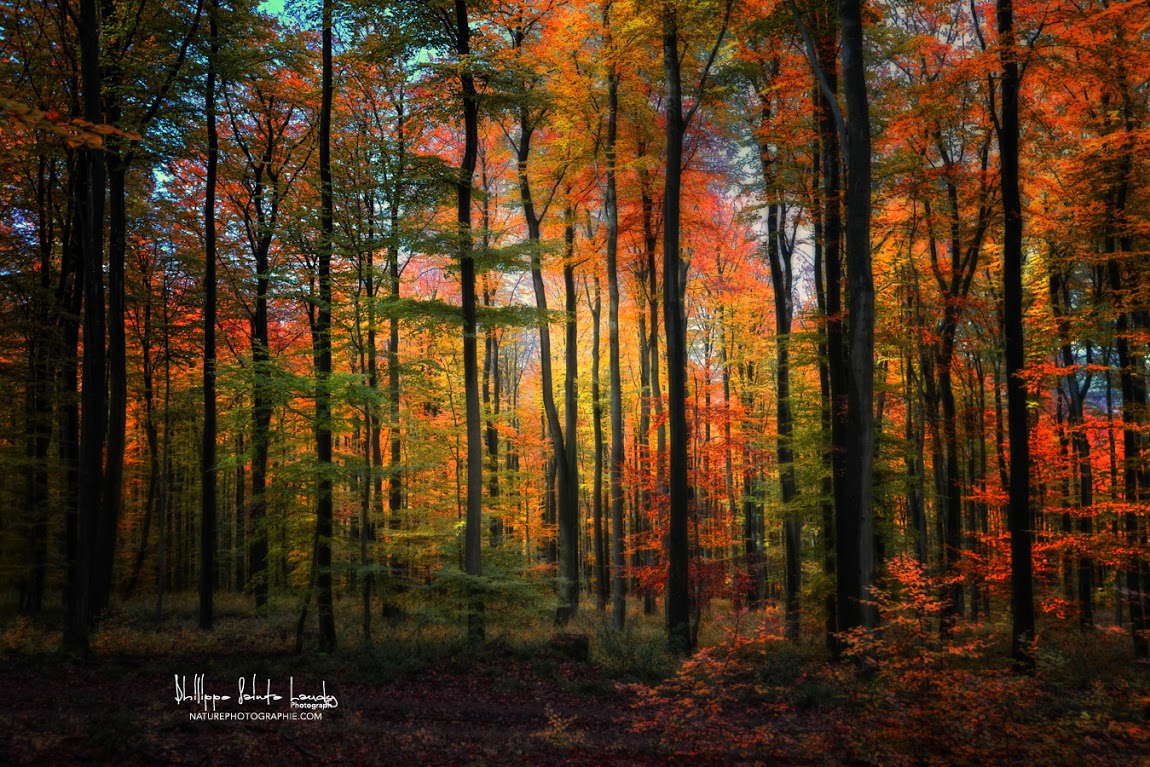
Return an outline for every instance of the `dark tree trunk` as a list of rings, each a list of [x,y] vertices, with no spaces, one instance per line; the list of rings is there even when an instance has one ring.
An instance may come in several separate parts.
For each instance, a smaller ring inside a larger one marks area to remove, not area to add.
[[[374,245],[375,236],[374,195],[369,192],[364,202],[367,209],[369,232],[366,265],[363,276],[365,293],[367,298],[367,328],[363,363],[366,368],[371,396],[365,411],[365,436],[363,449],[364,461],[366,468],[359,520],[359,543],[360,565],[363,570],[362,597],[362,626],[364,643],[370,646],[372,639],[371,599],[375,580],[374,573],[370,566],[369,546],[375,535],[374,510],[376,519],[382,519],[382,463],[380,429],[378,357],[376,331],[377,315],[376,304],[377,282],[375,276]]]
[[[640,268],[641,284],[646,277],[647,319],[640,315],[640,323],[649,322],[649,334],[643,334],[644,362],[647,366],[647,386],[645,395],[654,411],[656,424],[656,445],[654,479],[656,487],[664,488],[666,481],[667,428],[663,413],[664,406],[661,379],[661,362],[659,348],[659,313],[661,293],[657,263],[658,234],[654,211],[651,173],[641,165],[638,172],[639,179],[644,263]],[[640,138],[637,148],[638,158],[646,158],[647,144]]]
[[[528,230],[528,240],[531,245],[530,266],[536,304],[540,314],[538,329],[540,344],[540,370],[545,423],[555,469],[557,496],[559,587],[559,603],[556,613],[556,623],[562,625],[578,610],[578,482],[574,452],[575,436],[573,426],[575,402],[568,400],[565,407],[572,417],[568,419],[566,436],[560,422],[554,396],[550,334],[546,295],[542,274],[541,256],[539,252],[541,217],[536,210],[528,176],[528,164],[534,128],[528,107],[521,106],[519,118],[520,133],[517,147],[517,168],[519,191]],[[570,368],[576,351],[571,327],[573,317],[567,326],[567,363]],[[573,308],[574,294],[573,283],[567,293],[567,302]],[[568,250],[573,246],[573,241],[567,241]],[[573,239],[573,226],[567,229]],[[565,286],[567,277],[565,266]]]
[[[905,414],[904,421],[905,459],[907,489],[906,493],[907,513],[915,558],[918,564],[925,568],[927,564],[927,538],[924,502],[924,473],[923,461],[925,446],[924,416],[920,398],[916,396],[917,376],[912,356],[909,352],[903,357],[904,385],[903,397]]]
[[[83,293],[86,288],[83,237],[80,207],[86,169],[85,160],[81,157],[70,162],[68,225],[63,235],[64,259],[61,277],[57,291],[57,302],[62,317],[59,392],[60,405],[58,414],[59,454],[64,476],[63,501],[66,512],[65,527],[65,546],[66,578],[64,597],[67,625],[71,625],[77,581],[82,575],[79,545],[80,462],[79,361],[80,317]]]
[[[388,386],[390,450],[389,457],[390,462],[388,504],[389,524],[392,529],[398,529],[403,505],[402,486],[404,476],[401,455],[402,448],[400,414],[401,381],[399,359],[399,319],[393,310],[389,317],[388,356]],[[391,206],[390,242],[388,248],[388,265],[391,300],[396,305],[400,298],[399,246],[396,241],[399,224],[399,204],[397,195]],[[373,450],[376,454],[377,466],[380,462],[378,428],[373,440]],[[401,116],[396,123],[401,137],[401,153],[403,150],[403,132],[404,121]],[[377,487],[377,494],[381,494],[381,487]]]
[[[82,171],[78,204],[79,238],[82,257],[83,301],[83,354],[78,487],[97,490],[79,494],[74,554],[74,561],[70,561],[65,645],[83,654],[87,653],[89,628],[93,617],[94,594],[92,589],[102,515],[102,497],[107,397],[106,383],[105,326],[103,244],[105,200],[105,175],[104,154],[101,149],[86,147],[81,152]],[[92,123],[103,124],[104,116],[102,107],[99,39],[100,31],[95,0],[81,0],[77,19],[84,118]]]
[[[1068,420],[1074,457],[1074,467],[1078,476],[1078,496],[1076,500],[1077,531],[1081,538],[1076,566],[1080,627],[1084,630],[1094,627],[1094,561],[1090,555],[1093,532],[1093,474],[1090,442],[1085,427],[1085,399],[1090,387],[1092,373],[1086,372],[1084,384],[1080,387],[1075,369],[1076,361],[1071,343],[1067,335],[1071,328],[1063,313],[1071,309],[1068,278],[1052,274],[1050,280],[1051,306],[1059,326],[1063,364],[1068,371],[1065,377],[1068,397]],[[1091,362],[1088,348],[1087,362]]]
[[[247,575],[246,559],[247,533],[246,474],[246,457],[244,451],[244,436],[241,430],[237,435],[236,449],[235,490],[234,502],[235,508],[234,563],[234,573],[236,588],[243,590]]]
[[[204,397],[204,417],[201,458],[201,531],[199,600],[199,624],[201,629],[211,629],[213,624],[213,601],[215,581],[215,558],[217,546],[217,459],[216,344],[215,330],[217,309],[216,253],[216,186],[218,155],[218,138],[216,104],[216,62],[219,50],[218,29],[219,0],[212,0],[209,16],[209,33],[210,37],[205,90],[205,113],[207,125],[207,161],[204,212],[205,235],[204,312],[204,364],[203,375]]]
[[[637,494],[638,502],[633,510],[634,532],[641,538],[650,532],[649,517],[652,493],[663,495],[667,492],[666,475],[667,431],[660,378],[659,328],[659,311],[660,291],[656,261],[658,241],[650,172],[641,165],[638,170],[644,258],[639,267],[639,281],[647,294],[648,315],[639,312],[641,404],[639,450],[639,464],[646,473],[644,483]],[[653,547],[645,546],[635,557],[636,573],[639,567],[653,568],[657,562]],[[656,606],[654,589],[648,588],[642,591],[644,615],[654,615]],[[656,445],[653,463],[650,444],[650,414],[654,410],[656,429]],[[641,137],[637,143],[638,158],[646,157],[646,144]]]
[[[861,1],[839,0],[847,142],[847,180],[845,249],[850,305],[847,390],[848,438],[841,493],[837,493],[836,520],[839,632],[861,626],[870,628],[877,622],[874,608],[866,604],[873,581],[873,470],[875,446],[873,399],[874,367],[874,295],[870,242],[871,143],[868,101],[865,73]]]
[[[396,105],[397,165],[389,209],[389,239],[387,247],[387,265],[392,308],[389,313],[387,363],[389,451],[388,506],[387,527],[394,532],[401,528],[403,503],[402,429],[400,416],[401,380],[399,356],[400,330],[396,307],[400,299],[399,234],[402,199],[400,184],[407,165],[406,116],[403,99],[399,98]],[[388,573],[390,591],[394,592],[399,586],[397,581],[402,565],[399,555],[391,551],[388,555]],[[377,469],[383,465],[380,428],[377,420],[372,436],[372,455]],[[376,511],[380,518],[383,514],[383,477],[378,471],[375,477]],[[369,330],[369,364],[374,370],[377,365],[373,326]],[[383,609],[386,617],[394,617],[399,611],[385,598]]]
[[[125,600],[131,599],[135,592],[148,550],[149,536],[158,496],[160,481],[160,464],[159,439],[155,415],[155,362],[152,355],[152,304],[149,296],[143,308],[143,327],[140,340],[144,404],[144,423],[145,437],[148,447],[149,472],[147,493],[145,501],[145,514],[136,554],[124,591]]]
[[[1137,329],[1128,307],[1123,306],[1119,311],[1116,323],[1116,349],[1118,358],[1120,389],[1122,396],[1123,444],[1122,474],[1123,478],[1123,496],[1128,510],[1123,515],[1126,546],[1134,550],[1139,544],[1139,526],[1138,514],[1132,510],[1141,500],[1142,448],[1141,413],[1146,401],[1146,389],[1144,380],[1137,370],[1136,352],[1131,349],[1130,337]],[[1150,645],[1145,634],[1147,619],[1146,593],[1142,583],[1145,560],[1136,553],[1127,554],[1124,576],[1135,656],[1141,659],[1150,656]],[[1123,276],[1122,265],[1116,257],[1108,261],[1109,288],[1112,294],[1118,296],[1130,288]],[[1109,253],[1128,252],[1127,242],[1123,242],[1120,249],[1114,237],[1107,237],[1104,247]]]
[[[779,211],[784,210],[782,205],[771,204],[768,210],[767,231],[768,240],[767,247],[774,296],[776,327],[777,439],[777,458],[779,467],[781,500],[783,509],[785,633],[789,640],[798,641],[800,628],[801,520],[791,505],[798,494],[792,443],[794,426],[790,390],[789,346],[793,312],[792,285],[792,251],[780,230]]]
[[[841,148],[829,95],[823,93],[815,106],[819,114],[820,154],[819,163],[822,175],[822,193],[821,238],[816,238],[816,261],[821,254],[822,268],[815,264],[816,293],[825,323],[825,340],[820,341],[820,390],[823,402],[821,425],[824,436],[823,462],[827,472],[823,481],[820,504],[825,552],[824,573],[837,582],[839,564],[837,558],[839,533],[836,529],[836,516],[843,476],[847,429],[845,399],[846,377],[842,313],[842,237]],[[836,41],[832,23],[828,19],[820,30],[816,51],[819,66],[830,95],[836,93],[838,81]],[[832,652],[838,653],[839,612],[837,596],[831,594],[825,606],[827,643]]]
[[[565,421],[564,459],[566,464],[567,490],[567,503],[559,506],[560,582],[560,604],[570,609],[563,620],[574,615],[578,608],[580,595],[579,572],[579,511],[578,498],[579,486],[577,432],[578,398],[577,393],[578,359],[578,344],[576,314],[577,304],[574,271],[575,210],[569,205],[565,211],[565,256],[563,272],[565,291],[565,374],[564,379]]]
[[[472,182],[476,167],[478,142],[478,94],[469,62],[460,69],[464,124],[464,150],[457,187],[457,212],[462,299],[464,376],[466,407],[467,449],[467,498],[465,532],[465,571],[469,576],[478,577],[482,575],[481,547],[482,541],[483,452],[477,352],[475,265],[472,247],[471,218]],[[456,53],[465,63],[470,55],[470,30],[466,0],[454,0],[455,15]],[[470,600],[468,619],[468,637],[473,646],[482,643],[485,634],[482,599],[476,596]]]
[[[1012,606],[1012,652],[1016,662],[1028,671],[1034,668],[1033,643],[1035,636],[1032,553],[1032,520],[1029,504],[1029,451],[1026,383],[1021,376],[1025,362],[1023,321],[1022,246],[1022,217],[1019,177],[1019,69],[1013,17],[1013,0],[997,0],[997,21],[1001,67],[1001,118],[998,125],[1001,188],[1004,216],[1003,269],[1003,300],[1009,441],[1010,449],[1008,527],[1011,536]]]
[[[937,149],[944,165],[949,224],[949,271],[945,273],[940,265],[937,240],[931,235],[929,242],[931,267],[945,302],[937,330],[937,341],[934,345],[934,367],[937,371],[937,403],[941,408],[944,459],[936,463],[939,491],[943,500],[944,560],[950,580],[944,602],[941,629],[944,635],[951,633],[964,610],[963,589],[959,574],[963,538],[962,515],[962,482],[959,465],[957,419],[952,370],[956,335],[965,303],[978,263],[982,243],[991,215],[991,190],[986,180],[989,156],[989,138],[981,148],[982,173],[979,188],[979,204],[972,231],[964,249],[962,239],[962,217],[955,163],[940,133],[936,137]],[[925,203],[926,216],[931,217],[929,198]]]
[[[156,567],[156,588],[155,621],[159,625],[163,614],[163,600],[167,583],[167,550],[168,544],[167,533],[171,480],[171,371],[170,316],[168,308],[168,279],[165,275],[161,294],[164,361],[164,394],[163,439],[159,493],[157,512],[158,524]]]
[[[333,196],[331,166],[331,119],[333,92],[332,49],[332,0],[324,0],[322,8],[322,75],[319,135],[320,219],[320,235],[318,259],[319,303],[316,314],[316,376],[315,409],[318,472],[316,531],[316,575],[320,650],[326,653],[335,650],[336,632],[334,620],[331,565],[332,561],[333,492],[332,461],[333,446],[330,379],[332,371],[331,328],[332,291],[331,276],[331,261],[333,245]]]
[[[668,372],[668,417],[670,437],[669,486],[669,518],[667,552],[668,570],[666,592],[666,608],[668,640],[672,651],[683,653],[691,650],[688,530],[690,507],[688,476],[688,433],[686,417],[686,385],[687,367],[684,311],[680,291],[680,204],[683,144],[685,129],[682,108],[678,21],[675,10],[664,11],[663,26],[663,59],[666,82],[666,169],[663,224],[664,229],[663,299]]]
[[[712,63],[725,35],[733,3],[728,1],[714,47],[701,75],[694,104],[685,115],[683,109],[678,15],[674,7],[663,7],[663,64],[666,92],[666,170],[663,206],[663,302],[668,374],[669,478],[669,521],[667,539],[666,619],[669,646],[673,652],[684,653],[693,650],[695,634],[691,627],[691,601],[689,559],[688,523],[692,502],[688,478],[688,432],[686,414],[687,352],[684,295],[685,282],[680,255],[680,205],[684,135],[697,109]]]
[[[594,452],[592,504],[593,510],[593,528],[596,584],[597,588],[597,608],[605,612],[610,595],[609,568],[607,560],[607,549],[604,528],[603,477],[604,440],[603,436],[600,373],[601,341],[601,287],[597,273],[594,277],[595,291],[590,303],[593,327],[591,389]]]
[[[269,343],[268,308],[269,274],[268,252],[270,245],[270,238],[260,243],[256,253],[257,285],[256,305],[252,338],[253,376],[253,421],[252,442],[253,454],[251,470],[252,498],[250,509],[248,583],[254,594],[256,609],[263,609],[267,604],[269,588],[267,510],[267,471],[269,459],[269,446],[272,411],[270,380],[272,374]]]
[[[500,408],[501,390],[499,355],[499,341],[494,327],[488,326],[485,333],[485,347],[482,390],[483,407],[486,415],[485,438],[487,454],[488,492],[493,508],[490,513],[489,532],[491,547],[502,546],[503,532],[502,510],[497,508],[500,494],[499,459],[499,435],[496,423]],[[483,202],[483,252],[489,248],[489,230],[490,226],[489,201],[485,195]],[[483,300],[485,308],[493,306],[494,291],[484,286]],[[494,401],[491,395],[494,387]]]
[[[1140,341],[1150,324],[1144,303],[1140,309],[1134,296],[1141,295],[1142,280],[1137,269],[1124,268],[1134,249],[1126,211],[1135,150],[1133,139],[1135,128],[1132,98],[1124,64],[1120,60],[1117,79],[1121,94],[1121,124],[1112,126],[1114,132],[1122,131],[1123,150],[1115,176],[1118,180],[1111,193],[1109,216],[1111,229],[1106,232],[1103,243],[1104,252],[1109,256],[1106,267],[1109,285],[1118,309],[1115,325],[1115,343],[1118,359],[1122,409],[1124,455],[1122,460],[1125,544],[1131,552],[1126,559],[1124,577],[1135,657],[1143,661],[1150,656],[1150,638],[1147,634],[1147,626],[1150,621],[1150,566],[1145,555],[1147,536],[1143,509],[1150,498],[1150,481],[1144,460],[1147,399],[1144,346]]]
[[[736,607],[741,607],[743,595],[739,588],[739,568],[741,532],[739,528],[738,509],[734,472],[734,453],[732,441],[732,391],[731,387],[732,373],[731,353],[726,324],[726,312],[721,304],[718,308],[718,320],[720,339],[719,349],[722,377],[724,416],[723,427],[724,449],[724,486],[727,497],[727,512],[730,519],[730,565],[729,576],[734,587],[732,598]]]
[[[55,240],[52,195],[55,183],[55,163],[42,158],[38,161],[36,185],[38,247],[39,253],[38,285],[31,304],[34,323],[29,341],[29,358],[30,380],[27,387],[26,403],[25,456],[27,463],[25,494],[26,511],[29,516],[25,542],[25,571],[20,589],[20,610],[28,614],[36,614],[42,609],[47,572],[49,505],[49,471],[47,463],[51,439],[51,384],[54,373],[53,353],[56,347],[51,279],[53,244]]]
[[[790,392],[790,337],[793,315],[791,248],[784,233],[786,209],[782,203],[776,203],[774,161],[770,146],[764,141],[760,144],[759,152],[767,199],[767,252],[770,269],[776,325],[777,453],[783,520],[785,635],[791,641],[798,641],[800,626],[799,600],[801,571],[801,519],[791,506],[798,493],[792,443],[794,425]],[[764,94],[760,108],[762,128],[767,130],[771,118],[771,103]],[[768,83],[778,67],[776,61],[769,72]]]
[[[123,472],[126,438],[127,391],[126,382],[125,293],[124,284],[127,228],[126,211],[126,178],[128,166],[122,154],[123,148],[120,141],[109,141],[109,152],[105,153],[108,183],[108,215],[107,366],[108,394],[107,437],[103,493],[93,565],[92,609],[98,612],[107,607],[112,588],[117,532],[123,493]],[[120,122],[119,98],[112,96],[106,103],[107,121],[114,125]]]
[[[607,235],[606,249],[609,304],[608,310],[609,412],[611,437],[609,463],[609,495],[611,523],[612,579],[612,616],[614,629],[623,630],[626,610],[626,590],[623,535],[624,504],[622,478],[625,454],[621,394],[620,338],[619,334],[618,233],[619,225],[616,180],[616,152],[619,78],[612,60],[608,76],[608,121],[606,145],[606,188],[604,201]],[[610,34],[609,1],[605,13],[604,24]]]

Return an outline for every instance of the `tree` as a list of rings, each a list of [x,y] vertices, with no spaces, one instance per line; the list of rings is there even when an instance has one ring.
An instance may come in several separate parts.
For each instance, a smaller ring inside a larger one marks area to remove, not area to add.
[[[106,362],[104,340],[106,319],[104,301],[103,264],[103,243],[105,200],[105,178],[103,150],[86,146],[81,152],[82,171],[77,186],[78,235],[81,256],[80,271],[83,283],[83,364],[78,487],[102,488],[106,398],[105,377]],[[86,655],[92,605],[93,560],[102,511],[100,493],[89,491],[79,495],[79,507],[68,523],[68,579],[66,643]],[[103,122],[99,57],[99,25],[95,0],[82,0],[76,20],[80,47],[81,84],[85,118],[95,125]]]
[[[219,51],[219,0],[212,0],[209,10],[209,40],[205,92],[205,117],[207,125],[207,147],[204,213],[205,270],[204,275],[204,366],[203,370],[204,414],[201,461],[201,484],[202,502],[199,626],[203,629],[211,629],[213,622],[213,599],[216,573],[215,568],[217,508],[217,454],[216,341],[217,306],[216,198],[218,155],[218,135],[216,105],[216,62]]]
[[[454,0],[455,53],[459,57],[465,142],[457,186],[458,194],[457,217],[462,299],[464,378],[466,405],[467,451],[467,506],[465,536],[465,569],[468,575],[478,578],[482,573],[481,547],[482,537],[482,477],[483,463],[477,358],[477,339],[475,269],[471,229],[471,201],[472,181],[476,167],[478,136],[478,97],[472,65],[469,59],[471,34],[466,0]],[[481,643],[484,638],[483,603],[479,596],[471,599],[468,617],[468,636],[472,644]],[[445,18],[450,28],[452,24],[449,16]]]
[[[275,366],[272,356],[269,310],[272,282],[273,247],[285,200],[309,160],[313,144],[313,123],[305,103],[295,91],[304,85],[289,53],[273,48],[271,58],[259,63],[238,60],[236,74],[230,77],[224,93],[234,154],[241,165],[227,170],[233,181],[227,192],[229,203],[241,221],[255,278],[254,295],[249,303],[245,294],[240,297],[249,317],[251,358],[250,375],[252,396],[251,471],[252,494],[247,523],[247,539],[250,558],[247,587],[252,591],[257,608],[266,607],[269,587],[267,517],[268,470],[273,410],[278,394],[275,382]]]
[[[112,590],[117,533],[121,514],[127,413],[127,385],[125,319],[125,263],[128,233],[126,210],[128,176],[137,154],[128,139],[127,128],[143,133],[153,121],[171,94],[191,43],[197,35],[204,1],[198,0],[193,17],[173,40],[175,53],[171,62],[159,69],[161,79],[138,97],[136,104],[125,96],[131,92],[127,86],[135,80],[147,80],[147,74],[140,76],[135,69],[150,66],[131,60],[147,53],[131,43],[139,35],[142,12],[128,18],[121,18],[121,8],[114,2],[103,2],[101,12],[102,78],[104,119],[116,129],[106,139],[108,150],[104,154],[106,169],[108,230],[107,253],[107,351],[108,401],[106,458],[96,544],[93,554],[92,609],[99,611],[106,607]],[[159,33],[166,38],[168,33],[165,28]]]
[[[616,175],[617,171],[617,140],[619,107],[618,92],[620,79],[617,69],[616,54],[611,33],[613,2],[604,2],[603,19],[608,57],[607,86],[607,125],[605,151],[605,181],[604,214],[606,221],[606,249],[608,297],[609,416],[610,422],[609,487],[612,563],[612,622],[617,632],[623,629],[626,613],[623,544],[623,529],[624,506],[622,476],[625,459],[622,410],[619,311],[618,252],[619,220]]]
[[[316,517],[316,573],[320,642],[321,650],[330,652],[336,645],[332,592],[331,547],[333,509],[331,377],[332,371],[332,340],[331,336],[332,296],[331,260],[333,245],[333,199],[331,165],[331,126],[333,93],[332,48],[332,0],[324,0],[322,8],[322,76],[319,127],[320,228],[318,267],[319,293],[315,327],[316,383],[315,404],[317,460],[318,464],[318,501]]]
[[[668,572],[667,585],[667,628],[669,646],[676,652],[687,653],[695,646],[690,624],[690,600],[688,542],[688,520],[691,492],[688,482],[686,399],[687,352],[686,325],[682,297],[682,264],[680,256],[680,199],[684,135],[702,102],[703,91],[727,29],[734,1],[728,0],[721,5],[722,21],[714,45],[701,71],[694,102],[684,114],[679,43],[680,29],[680,7],[675,3],[664,3],[661,10],[664,75],[666,79],[666,142],[667,172],[665,180],[663,219],[664,233],[663,291],[665,332],[668,364],[668,417],[670,437],[670,457],[669,476],[670,516],[667,549]]]
[[[999,146],[1001,192],[1004,220],[1003,261],[1003,328],[1006,344],[1006,363],[1010,458],[1009,500],[1007,522],[1011,540],[1011,565],[1012,653],[1016,662],[1025,669],[1032,670],[1034,666],[1033,646],[1035,627],[1032,570],[1032,523],[1029,494],[1030,470],[1026,382],[1022,377],[1025,348],[1023,323],[1022,248],[1022,211],[1019,178],[1019,128],[1018,111],[1020,79],[1012,0],[997,0],[998,45],[1001,70],[1001,115],[995,123]]]
[[[542,271],[542,224],[553,203],[567,169],[562,166],[553,170],[555,182],[546,196],[538,200],[533,192],[529,167],[533,138],[546,121],[550,107],[531,63],[526,60],[526,43],[542,20],[542,13],[530,14],[517,3],[509,11],[508,30],[513,58],[509,65],[515,104],[513,111],[517,124],[517,132],[511,142],[516,155],[519,196],[526,224],[531,276],[539,318],[540,369],[544,415],[551,444],[557,484],[558,563],[559,567],[559,603],[556,613],[556,624],[563,625],[577,612],[579,597],[578,537],[578,467],[574,423],[575,403],[570,397],[565,400],[566,430],[559,419],[554,393],[548,305]],[[575,352],[569,329],[565,389],[569,393],[573,389],[575,371],[571,363]],[[574,285],[566,286],[566,302],[569,313],[574,307]]]

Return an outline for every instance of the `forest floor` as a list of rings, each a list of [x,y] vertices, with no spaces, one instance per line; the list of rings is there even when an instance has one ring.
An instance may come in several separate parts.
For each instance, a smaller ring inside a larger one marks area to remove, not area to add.
[[[924,652],[887,654],[889,647],[871,648],[874,668],[860,674],[857,664],[830,664],[815,638],[797,645],[780,640],[773,615],[713,620],[701,641],[705,648],[686,662],[675,662],[664,653],[657,621],[635,616],[635,628],[621,637],[602,627],[600,615],[589,611],[572,628],[590,635],[591,660],[575,660],[549,642],[550,629],[527,625],[491,632],[483,649],[469,652],[446,626],[396,629],[369,648],[352,645],[330,655],[293,653],[295,617],[286,606],[259,620],[225,608],[213,632],[196,631],[193,600],[178,601],[158,628],[142,608],[115,611],[94,635],[91,656],[82,661],[62,654],[49,615],[40,623],[12,617],[0,620],[0,765],[284,765],[307,764],[388,765],[979,765],[1005,764],[1150,766],[1150,669],[1131,663],[1128,636],[1098,630],[1086,639],[1052,628],[1035,676],[1012,675],[989,635]],[[321,720],[207,720],[197,715],[214,706],[175,698],[180,677],[186,694],[229,695],[214,705],[218,713],[290,714],[289,695],[331,695]],[[254,691],[283,697],[237,703],[239,677],[249,695]]]

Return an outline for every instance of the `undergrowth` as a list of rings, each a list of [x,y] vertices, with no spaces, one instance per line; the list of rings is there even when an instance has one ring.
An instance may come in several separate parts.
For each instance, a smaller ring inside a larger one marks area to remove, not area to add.
[[[1150,668],[1131,663],[1128,635],[1110,627],[1081,632],[1072,621],[1049,621],[1042,627],[1036,651],[1037,672],[1029,677],[1012,672],[1005,614],[999,623],[962,624],[945,639],[939,633],[941,586],[905,558],[888,562],[889,577],[873,597],[882,618],[880,629],[845,635],[846,660],[830,663],[817,614],[807,614],[800,642],[785,641],[777,607],[750,612],[716,602],[704,620],[698,652],[683,660],[667,652],[662,616],[645,616],[635,602],[622,632],[612,629],[609,615],[586,607],[561,629],[554,624],[554,597],[544,589],[503,593],[498,582],[487,583],[487,641],[480,647],[469,647],[460,604],[438,605],[422,592],[404,594],[398,618],[373,615],[371,641],[364,640],[358,599],[345,597],[336,604],[342,644],[334,654],[320,654],[315,644],[314,609],[305,629],[304,653],[293,653],[300,602],[280,595],[261,616],[250,614],[250,600],[242,595],[219,595],[215,628],[207,633],[197,628],[195,594],[169,595],[160,622],[149,599],[113,605],[91,635],[94,658],[169,673],[173,660],[218,670],[242,666],[246,673],[354,671],[361,682],[418,679],[429,667],[466,675],[511,693],[538,679],[577,696],[624,696],[616,715],[621,726],[675,758],[723,763],[771,758],[805,764],[986,765],[1026,762],[1045,765],[1150,765]],[[37,619],[11,615],[0,621],[0,659],[10,666],[35,662],[59,650],[62,638],[52,615]],[[557,747],[578,748],[580,735],[569,716],[555,709],[534,737]],[[553,648],[551,640],[559,631],[590,637],[590,665],[577,664]],[[522,675],[500,674],[506,668],[522,669]]]

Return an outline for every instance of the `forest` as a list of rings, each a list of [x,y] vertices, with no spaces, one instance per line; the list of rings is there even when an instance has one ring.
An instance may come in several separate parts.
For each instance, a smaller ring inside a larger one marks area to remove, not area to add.
[[[426,764],[1150,765],[1150,1],[1117,0],[0,0],[0,565],[0,762],[19,764],[317,763]],[[222,710],[242,721],[214,727],[195,718]]]

